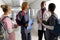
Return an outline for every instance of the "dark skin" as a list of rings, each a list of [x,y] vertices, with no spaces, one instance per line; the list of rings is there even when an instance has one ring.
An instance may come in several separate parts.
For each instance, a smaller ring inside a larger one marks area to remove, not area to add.
[[[37,22],[38,23],[40,23],[38,19]]]

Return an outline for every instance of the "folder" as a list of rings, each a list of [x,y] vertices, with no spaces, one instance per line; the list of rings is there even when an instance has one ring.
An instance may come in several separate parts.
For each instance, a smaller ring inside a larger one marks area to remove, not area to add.
[[[29,20],[29,24],[27,28],[27,30],[31,30],[32,29],[32,25],[34,21],[34,18],[33,20]]]

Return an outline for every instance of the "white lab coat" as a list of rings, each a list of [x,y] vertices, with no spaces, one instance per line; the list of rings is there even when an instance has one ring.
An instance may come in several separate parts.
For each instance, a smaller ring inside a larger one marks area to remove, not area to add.
[[[38,19],[40,23],[38,23],[38,30],[42,30],[42,19],[41,21],[42,17],[42,13],[40,9],[37,13],[37,19]],[[43,15],[43,20],[47,21],[48,19],[51,15],[51,13],[46,10]],[[44,28],[44,32],[46,29],[47,28]]]

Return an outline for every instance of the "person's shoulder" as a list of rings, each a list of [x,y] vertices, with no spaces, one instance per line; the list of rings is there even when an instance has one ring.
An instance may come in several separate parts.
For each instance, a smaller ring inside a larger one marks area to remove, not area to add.
[[[23,12],[21,11],[17,12],[19,13]]]
[[[2,21],[6,22],[10,20],[10,18],[8,17],[6,17],[2,19],[4,20]]]
[[[55,14],[51,16],[54,17],[56,19],[57,18],[58,20],[58,18],[57,14]]]
[[[58,15],[56,13],[54,14],[57,19],[58,17]]]
[[[45,10],[44,15],[45,15],[49,13],[48,10]]]
[[[19,15],[23,12],[21,11],[19,11],[18,14]]]
[[[58,18],[54,15],[52,15],[48,18],[51,20],[56,20]]]
[[[45,9],[45,13],[48,13],[50,11],[46,10]]]
[[[51,11],[50,13],[47,9],[45,12],[45,14],[51,15]]]

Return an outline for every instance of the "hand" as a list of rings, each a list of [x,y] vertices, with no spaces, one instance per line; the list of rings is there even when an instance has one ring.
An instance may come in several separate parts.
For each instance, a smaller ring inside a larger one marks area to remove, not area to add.
[[[28,26],[28,22],[27,24],[24,25],[27,26]]]
[[[43,23],[42,24],[45,28],[45,24]]]
[[[48,23],[44,20],[41,22],[44,23],[46,25]]]
[[[19,25],[18,24],[14,26],[16,27],[13,28],[18,28]]]
[[[37,18],[37,23],[38,23],[42,22],[42,18],[38,19]]]
[[[40,23],[39,19],[38,21],[37,19],[37,23]]]

